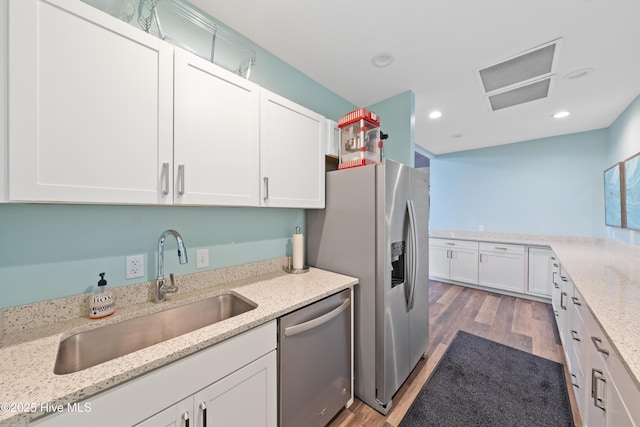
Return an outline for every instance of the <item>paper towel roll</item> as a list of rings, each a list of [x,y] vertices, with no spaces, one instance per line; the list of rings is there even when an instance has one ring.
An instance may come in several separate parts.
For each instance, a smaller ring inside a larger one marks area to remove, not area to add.
[[[296,270],[301,270],[304,266],[304,238],[303,234],[293,234],[293,263],[292,267]]]

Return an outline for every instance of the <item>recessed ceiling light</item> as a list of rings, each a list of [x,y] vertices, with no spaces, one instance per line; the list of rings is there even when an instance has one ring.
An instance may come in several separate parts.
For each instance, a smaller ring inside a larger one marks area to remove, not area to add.
[[[435,110],[431,112],[430,112],[428,117],[432,119],[436,119],[441,117],[442,115],[442,114],[439,110]]]
[[[461,133],[455,133],[457,134],[452,134],[450,137],[453,139],[458,139],[462,137],[464,135]]]
[[[566,117],[570,115],[570,112],[566,111],[560,111],[552,115],[552,117],[557,119]]]
[[[585,76],[589,74],[595,70],[592,68],[584,68],[582,69],[576,70],[565,75],[564,77],[568,79],[577,79]]]
[[[380,53],[376,55],[373,56],[371,60],[372,65],[379,68],[385,67],[391,64],[394,60],[395,59],[393,54],[384,52],[386,53]]]

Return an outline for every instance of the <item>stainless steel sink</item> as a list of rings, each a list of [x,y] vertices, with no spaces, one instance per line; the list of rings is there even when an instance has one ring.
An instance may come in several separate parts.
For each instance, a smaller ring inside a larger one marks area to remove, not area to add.
[[[163,311],[85,331],[68,337],[60,342],[54,369],[54,374],[66,374],[76,372],[153,345],[249,311],[257,307],[255,303],[248,302],[233,294],[228,293]]]

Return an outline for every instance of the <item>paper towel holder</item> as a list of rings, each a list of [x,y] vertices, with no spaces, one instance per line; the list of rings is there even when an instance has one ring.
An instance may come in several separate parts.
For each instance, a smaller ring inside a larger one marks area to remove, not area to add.
[[[292,266],[292,257],[288,256],[287,266],[282,267],[287,273],[294,274],[299,274],[306,273],[310,271],[310,269],[308,265],[304,265],[302,269],[294,269]]]

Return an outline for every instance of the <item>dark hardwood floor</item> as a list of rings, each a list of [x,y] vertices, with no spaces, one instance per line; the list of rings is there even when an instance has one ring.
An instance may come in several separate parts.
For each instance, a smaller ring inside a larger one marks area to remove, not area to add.
[[[350,408],[342,410],[328,426],[332,427],[352,427],[356,426],[377,427],[397,427],[413,401],[427,380],[458,330],[462,330],[566,365],[551,306],[547,304],[439,282],[430,281],[430,334],[427,352],[428,357],[420,361],[408,379],[393,398],[393,407],[385,417],[356,398]],[[569,395],[576,424],[580,427],[573,391],[569,389]],[[571,384],[565,367],[566,384]]]

